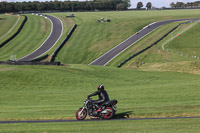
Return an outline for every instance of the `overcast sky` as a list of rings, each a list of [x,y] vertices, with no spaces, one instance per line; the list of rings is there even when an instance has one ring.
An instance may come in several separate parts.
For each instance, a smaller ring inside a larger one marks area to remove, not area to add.
[[[174,3],[179,2],[183,2],[185,3],[190,2],[194,2],[199,0],[131,0],[131,8],[135,8],[138,2],[143,2],[144,7],[145,7],[147,2],[151,2],[153,6],[158,7],[162,7],[166,6],[164,7],[169,7],[171,2],[176,2]],[[17,1],[21,2],[19,1],[51,1],[49,0],[0,0],[1,1],[8,1],[8,2],[12,1],[16,2]],[[84,1],[86,0],[73,0],[75,1]],[[63,1],[65,0],[61,0],[59,1]],[[74,1],[72,0],[70,0],[72,1]]]

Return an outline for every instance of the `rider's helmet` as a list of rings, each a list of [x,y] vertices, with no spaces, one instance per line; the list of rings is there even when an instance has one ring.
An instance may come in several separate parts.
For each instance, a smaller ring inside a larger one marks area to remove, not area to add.
[[[104,90],[104,86],[103,85],[99,85],[97,89],[100,90]]]

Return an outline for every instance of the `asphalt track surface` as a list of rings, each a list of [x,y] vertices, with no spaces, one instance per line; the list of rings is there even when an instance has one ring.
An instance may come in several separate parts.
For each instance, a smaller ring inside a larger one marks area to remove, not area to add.
[[[158,28],[163,25],[169,23],[179,21],[194,20],[199,18],[195,18],[191,19],[184,19],[168,20],[156,22],[153,23],[148,26],[145,27],[136,34],[133,35],[121,43],[98,58],[89,64],[90,65],[94,65],[105,66],[107,64],[113,59],[128,48],[133,45],[140,40],[146,36],[150,33]]]
[[[63,30],[63,26],[61,21],[57,18],[53,16],[48,15],[44,15],[51,21],[52,29],[50,35],[48,37],[42,45],[37,49],[33,52],[26,56],[16,61],[30,61],[42,55],[51,49],[56,43],[60,38],[62,34]]]
[[[40,120],[24,121],[0,121],[0,124],[7,124],[22,123],[55,123],[70,122],[85,122],[100,121],[117,121],[122,120],[120,121],[127,120],[136,120],[134,121],[139,120],[159,120],[163,119],[161,120],[172,119],[200,119],[200,117],[165,117],[161,118],[134,118],[118,119],[105,120],[101,119],[103,120],[98,119],[94,119],[80,120]]]

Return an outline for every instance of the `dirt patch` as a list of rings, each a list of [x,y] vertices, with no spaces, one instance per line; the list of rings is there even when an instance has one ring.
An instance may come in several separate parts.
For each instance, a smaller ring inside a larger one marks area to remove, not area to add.
[[[163,71],[178,72],[188,73],[195,74],[200,74],[200,69],[197,64],[198,64],[197,62],[189,61],[185,61],[183,62],[175,62],[159,63],[147,63],[139,68],[140,70],[149,71]]]
[[[48,31],[48,27],[49,29],[47,22],[43,17],[40,21],[41,23],[41,28],[42,32],[44,32]]]
[[[0,71],[6,71],[17,70],[17,68],[0,68]]]
[[[65,28],[67,28],[71,27],[74,23],[75,22],[71,19],[66,19],[65,22],[67,27]]]

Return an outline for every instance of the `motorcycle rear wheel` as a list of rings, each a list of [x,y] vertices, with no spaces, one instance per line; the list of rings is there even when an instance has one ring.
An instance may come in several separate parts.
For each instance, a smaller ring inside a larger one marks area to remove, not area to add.
[[[109,107],[105,107],[107,108],[104,110],[108,110],[109,113],[105,114],[102,114],[103,119],[111,119],[114,115],[115,112],[113,108]]]
[[[84,108],[83,112],[81,107],[76,113],[76,119],[79,120],[84,120],[86,118],[87,114],[87,110],[85,109]],[[81,111],[82,111],[82,112],[81,113]]]

